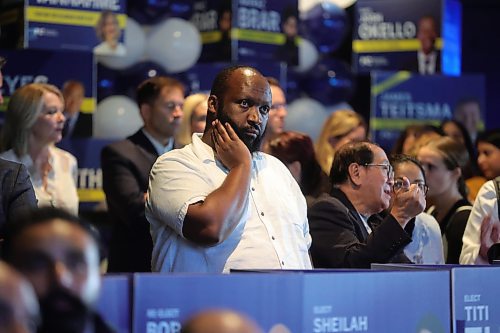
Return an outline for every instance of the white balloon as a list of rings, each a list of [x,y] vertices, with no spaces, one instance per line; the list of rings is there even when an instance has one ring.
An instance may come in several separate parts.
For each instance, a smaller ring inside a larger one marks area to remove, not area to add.
[[[118,95],[108,97],[101,101],[97,106],[93,122],[93,132],[95,137],[100,138],[124,138],[132,134],[140,128],[143,124],[142,118],[140,117],[138,105],[133,100],[126,96]]]
[[[294,66],[294,70],[300,73],[306,72],[310,70],[317,63],[318,59],[318,51],[316,47],[313,43],[306,39],[300,37],[300,41],[298,45],[299,53],[299,63],[295,68]]]
[[[286,129],[306,133],[315,141],[319,135],[324,122],[328,116],[328,114],[323,105],[319,102],[310,98],[301,98],[294,101],[287,106],[288,115],[286,119]]]
[[[353,108],[349,103],[345,102],[341,102],[333,105],[326,106],[326,110],[327,114],[330,114],[338,110],[350,110],[355,111]]]
[[[193,24],[185,20],[178,18],[169,18],[164,21],[152,29],[147,41],[147,55],[153,61],[161,65],[167,72],[174,73],[185,71],[194,65],[197,61],[201,53],[201,38],[198,30]]]
[[[145,35],[140,25],[132,18],[128,17],[127,20],[127,24],[125,30],[125,41],[126,55],[122,56],[102,55],[97,57],[97,61],[112,69],[124,69],[129,67],[140,61],[145,52]]]

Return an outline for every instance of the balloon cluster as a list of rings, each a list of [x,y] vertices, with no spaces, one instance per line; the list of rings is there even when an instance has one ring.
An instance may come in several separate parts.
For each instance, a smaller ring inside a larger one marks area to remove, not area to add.
[[[135,1],[129,9],[129,16],[132,12],[141,23],[157,23],[153,26],[141,25],[132,17],[128,17],[125,32],[125,47],[127,51],[125,56],[97,56],[98,66],[98,95],[101,100],[98,105],[94,117],[94,136],[101,138],[123,138],[138,129],[142,124],[136,103],[127,96],[134,96],[134,91],[138,84],[149,77],[160,75],[175,75],[192,67],[197,61],[201,53],[201,37],[196,27],[188,21],[178,17],[166,17],[164,8],[171,8],[170,15],[176,14],[181,15],[185,8],[180,2],[161,1]],[[139,11],[138,3],[143,3]]]
[[[299,0],[299,7],[301,18],[301,38],[299,42],[299,65],[290,70],[287,77],[287,97],[290,102],[286,126],[288,130],[296,130],[306,133],[314,139],[318,136],[323,123],[330,113],[334,111],[340,103],[345,103],[352,95],[354,91],[354,78],[349,65],[345,62],[332,56],[345,40],[349,27],[349,21],[345,10],[339,5],[342,1],[336,0]],[[344,5],[349,1],[343,1]]]

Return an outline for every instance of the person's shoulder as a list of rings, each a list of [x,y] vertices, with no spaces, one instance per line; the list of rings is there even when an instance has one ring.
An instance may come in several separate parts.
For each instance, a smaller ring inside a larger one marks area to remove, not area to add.
[[[76,164],[77,162],[77,160],[75,156],[69,152],[60,148],[54,146],[52,147],[51,148],[51,152],[57,156],[61,158],[63,158],[72,163]]]
[[[496,196],[495,179],[494,179],[486,182],[482,185],[479,191],[477,196],[483,196],[488,194],[489,193],[494,193]],[[499,180],[500,182],[500,179]]]
[[[20,168],[22,164],[21,164],[17,162],[11,161],[7,159],[0,157],[0,170],[15,170]]]
[[[20,161],[20,160],[12,149],[10,149],[1,153],[0,154],[0,158],[9,162],[15,162],[19,163]]]

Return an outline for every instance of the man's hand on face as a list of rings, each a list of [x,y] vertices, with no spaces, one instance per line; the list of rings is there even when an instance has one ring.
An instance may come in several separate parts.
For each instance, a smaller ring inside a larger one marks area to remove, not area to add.
[[[251,155],[249,149],[237,135],[229,123],[222,124],[219,120],[216,120],[211,123],[213,128],[212,135],[217,156],[222,163],[230,170],[239,165],[243,165],[250,166],[251,160]]]
[[[424,194],[419,188],[417,184],[410,184],[410,183],[407,177],[403,177],[404,184],[403,187],[396,191],[394,195],[394,200],[393,205],[391,211],[391,216],[392,214],[403,228],[404,228],[410,219],[421,213],[425,208],[426,203]]]

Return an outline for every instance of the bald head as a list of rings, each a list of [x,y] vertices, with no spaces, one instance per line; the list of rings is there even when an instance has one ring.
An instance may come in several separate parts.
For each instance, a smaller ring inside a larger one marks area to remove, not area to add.
[[[36,332],[36,323],[39,321],[39,308],[34,291],[30,284],[17,272],[5,263],[0,262],[0,323],[1,331],[7,333],[13,333]]]
[[[194,316],[183,325],[181,332],[184,333],[262,333],[262,332],[255,322],[239,313],[228,310],[208,310],[200,313]]]

